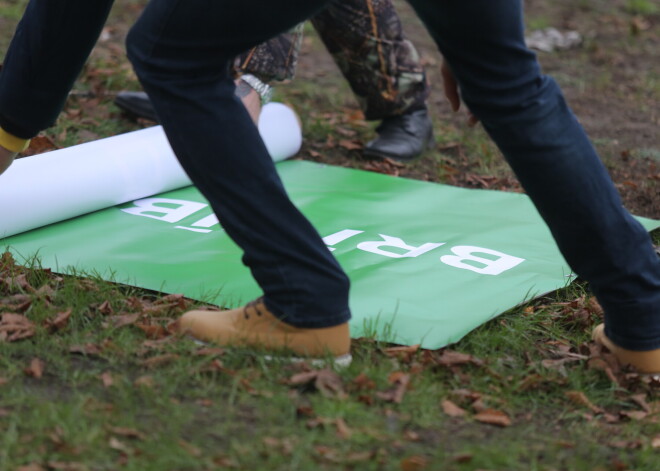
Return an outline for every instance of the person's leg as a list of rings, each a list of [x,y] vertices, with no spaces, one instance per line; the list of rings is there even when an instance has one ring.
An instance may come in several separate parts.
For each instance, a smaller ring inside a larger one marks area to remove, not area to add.
[[[63,107],[69,93],[100,33],[112,5],[113,0],[31,0],[11,42],[0,73],[0,128],[19,138],[28,139],[53,124]]]
[[[414,46],[404,35],[401,22],[391,0],[332,0],[323,11],[311,18],[311,22],[354,92],[364,112],[366,118],[370,120],[379,120],[411,111],[426,108],[426,100],[429,94],[429,89],[419,55]]]
[[[233,75],[239,77],[248,74],[257,78],[267,88],[271,82],[289,80],[294,78],[302,37],[303,23],[297,25],[291,30],[268,40],[238,55],[233,62]],[[147,94],[143,92],[124,91],[119,93],[115,99],[115,103],[118,107],[132,115],[158,122],[159,119]],[[236,93],[256,123],[258,119],[264,99],[259,92],[245,81],[238,78]]]
[[[31,0],[16,31],[6,55],[0,75],[0,175],[11,164],[16,154],[24,149],[38,132],[52,125],[62,109],[73,83],[79,74],[101,31],[113,2],[112,0]]]
[[[405,37],[400,19],[391,0],[333,0],[326,9],[311,19],[312,23],[351,87],[367,119],[383,121],[377,129],[378,137],[365,145],[363,153],[368,158],[390,158],[405,162],[417,157],[433,142],[432,125],[426,105],[429,88],[419,55],[413,44]]]
[[[175,153],[194,183],[209,201],[226,231],[244,251],[244,261],[263,290],[267,308],[287,323],[300,328],[322,328],[344,323],[349,319],[348,298],[348,279],[315,230],[290,201],[257,130],[239,99],[234,94],[234,84],[229,70],[231,62],[237,54],[296,24],[322,6],[323,1],[297,0],[273,0],[255,3],[233,0],[160,0],[150,2],[127,39],[129,57],[143,86],[151,98]]]
[[[292,80],[294,77],[303,36],[303,23],[300,23],[290,30],[252,48],[238,56],[234,62],[234,68],[237,74],[252,74],[265,83],[276,81]]]
[[[551,78],[542,75],[534,54],[525,47],[521,0],[443,0],[439,1],[411,0],[412,4],[428,27],[451,68],[459,84],[463,100],[496,142],[549,227],[567,261],[577,274],[587,280],[604,309],[607,336],[620,347],[637,351],[660,349],[660,261],[646,232],[624,208],[609,176],[583,130],[566,104],[558,86]]]

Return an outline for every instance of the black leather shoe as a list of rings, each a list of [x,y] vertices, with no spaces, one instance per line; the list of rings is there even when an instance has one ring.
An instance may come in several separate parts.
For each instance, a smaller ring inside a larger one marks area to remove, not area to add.
[[[362,152],[364,156],[370,158],[389,158],[401,162],[408,162],[421,155],[423,151],[432,146],[434,142],[432,124],[431,120],[426,109],[422,109],[398,116],[385,118],[376,129],[378,137],[367,144]]]
[[[148,96],[145,92],[120,92],[115,99],[115,104],[121,109],[135,116],[148,119],[158,123],[158,119],[151,102]]]

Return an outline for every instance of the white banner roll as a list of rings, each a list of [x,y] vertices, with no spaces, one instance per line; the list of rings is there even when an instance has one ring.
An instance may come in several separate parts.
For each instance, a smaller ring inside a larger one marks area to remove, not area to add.
[[[187,186],[192,184],[175,157],[161,127],[157,126],[17,160],[0,178],[0,238],[6,237],[105,208]],[[280,161],[292,156],[300,149],[302,138],[300,125],[293,110],[279,103],[271,103],[263,107],[259,123],[259,130],[274,161]]]

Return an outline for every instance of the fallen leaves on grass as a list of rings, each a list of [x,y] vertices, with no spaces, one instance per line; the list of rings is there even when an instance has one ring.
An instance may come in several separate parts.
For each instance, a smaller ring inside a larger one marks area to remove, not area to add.
[[[443,350],[440,356],[435,358],[435,362],[439,365],[449,367],[466,365],[483,366],[484,362],[481,360],[471,355],[463,353],[450,350]]]
[[[410,363],[415,355],[420,351],[420,346],[418,343],[417,345],[407,346],[399,346],[395,347],[385,348],[381,351],[388,357],[393,357],[398,359],[404,363]]]
[[[340,376],[335,372],[329,369],[324,369],[320,370],[315,370],[298,373],[289,378],[287,382],[292,386],[311,386],[321,393],[324,397],[333,397],[339,399],[345,399],[347,395],[344,389],[343,382]]]
[[[6,341],[11,342],[24,339],[31,337],[35,334],[35,326],[28,318],[23,315],[10,313],[3,313],[0,322],[0,341]]]
[[[164,354],[151,357],[142,361],[141,364],[149,368],[154,368],[162,366],[170,363],[179,358],[179,355],[175,354]]]
[[[311,429],[320,427],[322,428],[328,426],[335,426],[337,437],[344,439],[349,439],[352,435],[352,431],[348,426],[343,418],[334,418],[316,417],[311,419],[306,422],[306,426]]]
[[[343,148],[347,150],[360,150],[364,148],[363,143],[359,140],[355,139],[351,140],[347,139],[344,139],[339,141],[338,145]]]
[[[23,313],[31,306],[33,301],[30,295],[21,294],[17,294],[1,298],[0,299],[0,306],[5,310],[10,311],[14,313]]]
[[[34,137],[31,139],[29,147],[25,151],[21,153],[24,156],[28,156],[35,155],[55,150],[59,148],[52,139],[48,136],[43,134]]]
[[[46,327],[52,332],[60,330],[66,327],[71,316],[72,310],[68,308],[68,310],[61,312],[57,313],[53,319],[49,319],[45,321]]]
[[[409,386],[411,378],[409,374],[399,371],[397,371],[390,374],[387,381],[394,386],[386,391],[378,392],[377,391],[376,396],[383,401],[399,404],[403,401],[404,396]]]
[[[365,170],[389,175],[398,177],[400,174],[400,170],[405,167],[405,165],[390,159],[386,158],[385,159],[368,161],[362,165],[362,169]]]

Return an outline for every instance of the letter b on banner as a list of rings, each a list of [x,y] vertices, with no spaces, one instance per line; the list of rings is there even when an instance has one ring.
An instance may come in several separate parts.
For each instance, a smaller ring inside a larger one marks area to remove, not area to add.
[[[498,275],[522,263],[525,259],[505,254],[501,252],[489,249],[472,246],[456,246],[451,249],[455,255],[445,255],[440,258],[441,262],[454,267],[473,271],[480,274],[493,275]],[[486,258],[475,255],[475,253],[486,254],[494,256],[494,258]]]

